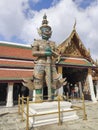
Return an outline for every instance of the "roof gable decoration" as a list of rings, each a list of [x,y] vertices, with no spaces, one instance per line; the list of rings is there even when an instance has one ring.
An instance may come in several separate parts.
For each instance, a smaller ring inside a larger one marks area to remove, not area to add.
[[[91,56],[90,55],[90,51],[86,49],[79,37],[78,33],[76,31],[74,27],[73,30],[69,37],[62,43],[58,46],[59,52],[60,50],[61,54],[67,56],[65,55],[70,56],[75,56],[78,57],[76,56],[87,58],[85,57],[89,58],[88,57],[90,58]]]
[[[64,52],[62,53],[63,55],[72,56],[81,56],[81,54],[77,47],[73,42],[74,41],[70,41],[68,44],[68,47],[67,45],[65,49],[64,47]]]

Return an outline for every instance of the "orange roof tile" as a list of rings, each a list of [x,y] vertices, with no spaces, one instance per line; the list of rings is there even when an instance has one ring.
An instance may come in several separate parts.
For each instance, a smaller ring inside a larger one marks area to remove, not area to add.
[[[22,67],[25,68],[23,67],[29,68],[33,68],[34,66],[34,62],[33,61],[29,61],[17,60],[12,60],[4,59],[0,59],[0,67],[3,67],[1,66],[6,67],[16,67],[14,68],[18,67]]]
[[[32,49],[29,47],[20,47],[22,46],[18,47],[20,46],[5,45],[0,44],[0,57],[6,57],[15,58],[28,59],[34,59],[34,57],[32,55]]]
[[[33,73],[33,69],[29,70],[24,70],[20,69],[22,70],[16,69],[17,70],[13,69],[0,69],[0,80],[22,80],[24,78],[31,78],[32,80]]]
[[[33,72],[34,62],[32,61],[36,58],[32,56],[32,50],[30,46],[22,45],[13,44],[9,43],[10,44],[4,43],[0,43],[0,58],[1,56],[0,63],[0,81],[9,80],[22,80],[24,78],[32,78]],[[18,69],[15,69],[16,68]],[[19,69],[20,68],[22,69]]]
[[[80,65],[87,64],[87,61],[83,60],[71,59],[65,59],[64,62],[69,63],[82,64]]]
[[[64,58],[66,59],[61,59],[59,63],[57,64],[70,65],[83,66],[93,66],[92,63],[91,63],[85,59],[81,58],[82,59],[78,58]]]

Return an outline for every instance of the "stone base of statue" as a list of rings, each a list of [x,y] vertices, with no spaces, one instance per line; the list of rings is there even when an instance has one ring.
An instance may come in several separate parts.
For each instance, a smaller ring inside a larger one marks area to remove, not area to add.
[[[39,126],[50,124],[58,123],[59,121],[59,114],[54,112],[58,112],[58,102],[54,101],[52,102],[48,102],[38,103],[30,104],[29,110],[29,114],[31,115],[35,114],[38,116],[30,117],[29,120],[30,126],[36,127]],[[76,111],[64,112],[61,111],[65,111],[72,110],[71,105],[73,105],[69,102],[64,101],[60,101],[60,109],[61,113],[60,114],[60,118],[61,122],[65,122],[66,121],[78,119],[78,116],[76,115]],[[44,114],[40,116],[37,115],[40,114]],[[48,114],[51,113],[52,113],[53,111],[53,114]]]

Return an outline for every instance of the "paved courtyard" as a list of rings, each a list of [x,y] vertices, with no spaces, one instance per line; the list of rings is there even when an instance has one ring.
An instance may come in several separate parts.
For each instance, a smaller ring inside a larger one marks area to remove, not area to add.
[[[97,103],[87,102],[86,103],[86,108],[87,118],[88,118],[87,120],[83,120],[83,111],[78,111],[77,114],[79,115],[79,119],[77,120],[64,122],[61,126],[58,126],[58,124],[49,125],[45,126],[42,126],[34,128],[30,128],[30,130],[98,130],[98,101]],[[26,128],[26,123],[24,120],[22,123],[21,116],[17,114],[18,109],[17,106],[15,106],[12,108],[0,107],[0,130],[25,130]]]

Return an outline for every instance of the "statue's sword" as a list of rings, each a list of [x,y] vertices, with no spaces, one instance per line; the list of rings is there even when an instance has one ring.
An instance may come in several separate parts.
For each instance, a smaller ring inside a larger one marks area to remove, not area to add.
[[[47,60],[46,71],[46,79],[48,90],[48,100],[51,100],[52,98],[52,91],[51,93],[52,89],[52,66],[51,68],[52,64],[52,61],[50,56],[47,56]],[[53,53],[58,56],[58,63],[60,59],[60,55],[52,50],[51,49],[52,53]],[[49,46],[49,43],[48,44]]]
[[[46,73],[47,73],[46,76],[47,83],[48,91],[48,100],[51,100],[52,96],[51,93],[52,83],[52,79],[51,66],[51,57],[47,56],[47,65],[46,70],[47,68]]]

